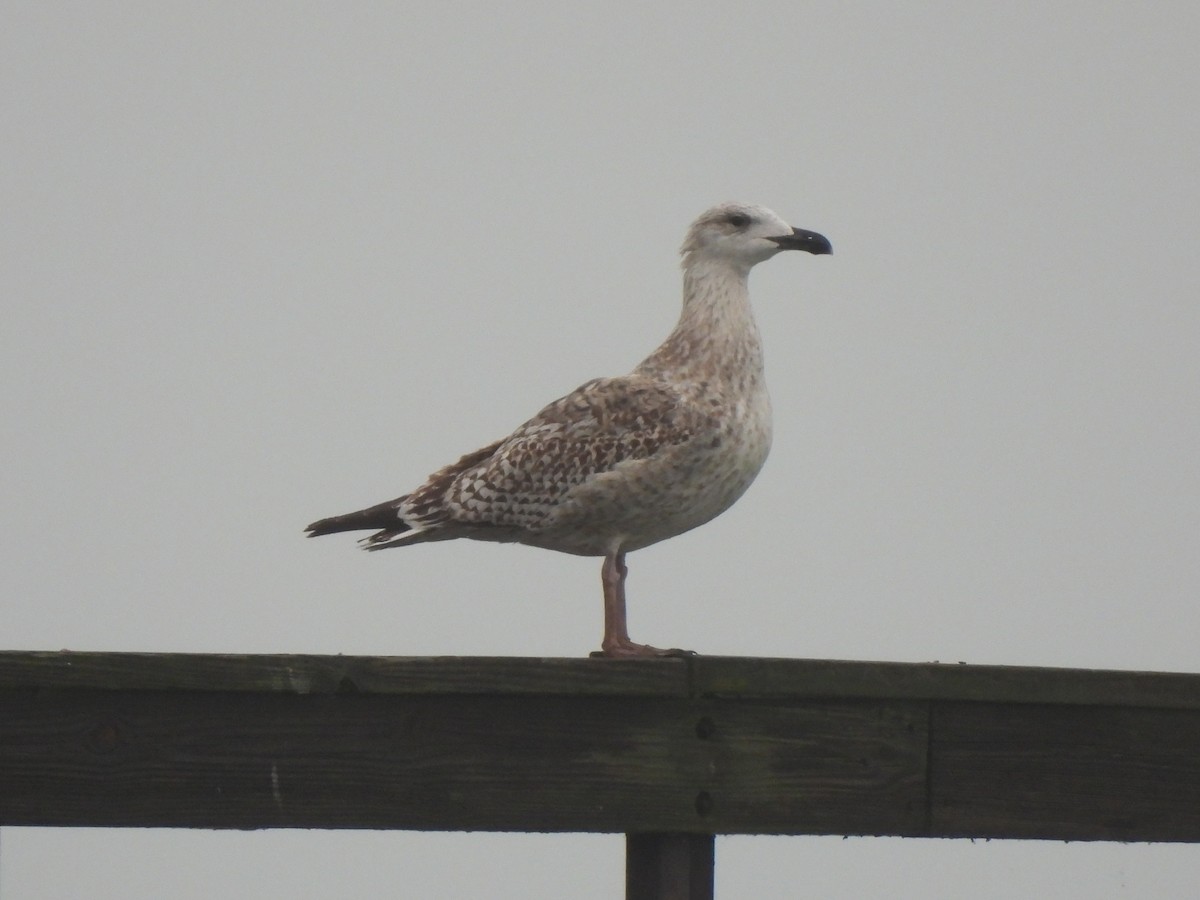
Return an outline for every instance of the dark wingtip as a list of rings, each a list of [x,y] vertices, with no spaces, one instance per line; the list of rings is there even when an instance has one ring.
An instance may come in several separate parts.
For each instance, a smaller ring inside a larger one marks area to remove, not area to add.
[[[399,506],[404,497],[343,515],[318,520],[304,528],[307,538],[348,531],[365,530],[394,530],[400,533],[409,529],[400,517]]]

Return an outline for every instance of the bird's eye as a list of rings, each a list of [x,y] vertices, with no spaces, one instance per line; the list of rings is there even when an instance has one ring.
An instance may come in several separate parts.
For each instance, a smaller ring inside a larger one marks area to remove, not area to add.
[[[744,228],[750,224],[750,216],[744,213],[733,213],[728,216],[727,221],[736,228]]]

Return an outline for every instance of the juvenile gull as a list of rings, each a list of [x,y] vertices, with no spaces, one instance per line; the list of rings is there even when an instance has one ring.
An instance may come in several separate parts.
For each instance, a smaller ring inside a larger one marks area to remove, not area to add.
[[[396,499],[308,525],[309,536],[364,529],[378,530],[362,540],[368,551],[457,538],[520,543],[572,554],[603,557],[604,633],[601,653],[614,658],[676,653],[633,642],[628,636],[625,598],[626,554],[700,526],[729,508],[749,486],[766,460],[771,440],[771,410],[764,380],[760,337],[750,306],[747,284],[750,268],[786,249],[829,255],[831,243],[820,234],[791,227],[772,211],[759,206],[728,202],[708,210],[693,223],[681,248],[684,279],[681,319],[666,340],[627,376],[594,379],[546,407],[510,435],[435,472],[416,489]]]

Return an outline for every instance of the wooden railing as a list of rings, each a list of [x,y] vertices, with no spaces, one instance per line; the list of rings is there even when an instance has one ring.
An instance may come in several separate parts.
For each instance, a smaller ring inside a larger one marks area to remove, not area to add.
[[[830,834],[1142,841],[1200,841],[1200,675],[983,666],[707,657],[639,660],[0,652],[0,825],[309,828],[619,832],[628,834],[628,897],[711,897],[713,834]]]

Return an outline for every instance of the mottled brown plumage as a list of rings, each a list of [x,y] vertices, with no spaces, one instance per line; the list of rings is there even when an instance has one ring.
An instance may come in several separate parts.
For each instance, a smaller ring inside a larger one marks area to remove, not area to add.
[[[615,657],[664,653],[628,640],[624,608],[625,554],[694,528],[724,511],[746,490],[766,459],[771,437],[770,406],[763,376],[761,344],[750,308],[746,282],[750,267],[785,248],[830,253],[829,241],[819,235],[791,228],[768,209],[740,204],[724,204],[706,212],[692,225],[684,244],[684,306],[678,325],[662,345],[627,376],[592,380],[552,403],[508,436],[439,470],[408,495],[357,512],[318,521],[307,528],[310,536],[357,529],[378,529],[363,542],[371,550],[456,538],[521,543],[574,554],[606,557],[602,573],[605,597],[604,653]]]

